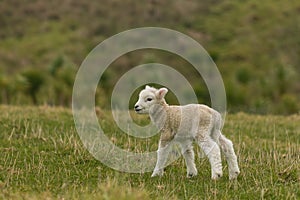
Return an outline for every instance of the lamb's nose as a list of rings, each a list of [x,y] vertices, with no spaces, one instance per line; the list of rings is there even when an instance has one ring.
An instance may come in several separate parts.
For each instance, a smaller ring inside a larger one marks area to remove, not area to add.
[[[140,106],[137,105],[135,105],[134,109],[136,109]]]

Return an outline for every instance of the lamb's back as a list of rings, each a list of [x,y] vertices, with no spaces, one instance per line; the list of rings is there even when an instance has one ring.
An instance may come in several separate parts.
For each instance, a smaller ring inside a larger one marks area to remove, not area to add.
[[[189,105],[179,106],[169,106],[168,113],[167,123],[166,125],[177,132],[187,132],[194,133],[199,132],[200,128],[201,129],[209,128],[213,122],[216,115],[218,115],[218,112],[211,108],[205,105],[201,104],[187,104]]]

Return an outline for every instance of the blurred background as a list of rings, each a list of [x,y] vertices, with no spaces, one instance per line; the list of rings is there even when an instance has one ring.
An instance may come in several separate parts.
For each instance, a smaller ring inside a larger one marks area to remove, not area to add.
[[[80,65],[89,52],[102,41],[109,37],[122,31],[134,28],[148,26],[164,27],[176,30],[188,35],[200,43],[209,53],[221,72],[227,93],[228,112],[237,112],[241,111],[262,114],[287,114],[300,113],[300,1],[268,0],[261,1],[255,0],[242,1],[218,0],[205,1],[193,0],[100,0],[92,0],[88,1],[80,0],[49,1],[41,0],[2,0],[0,4],[0,104],[23,105],[30,105],[71,106],[72,88],[76,73]],[[186,61],[171,53],[150,49],[131,52],[117,59],[106,71],[101,79],[96,96],[96,102],[100,107],[109,109],[110,104],[109,99],[114,85],[121,75],[136,65],[152,62],[157,62],[172,66],[188,78],[196,91],[199,103],[210,104],[210,97],[204,84],[199,84],[200,77]]]

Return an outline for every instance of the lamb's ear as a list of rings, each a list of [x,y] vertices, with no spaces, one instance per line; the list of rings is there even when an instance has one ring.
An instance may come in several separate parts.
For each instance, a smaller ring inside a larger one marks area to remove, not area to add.
[[[159,99],[163,99],[167,93],[168,91],[168,89],[166,88],[160,88],[156,93],[157,98]]]

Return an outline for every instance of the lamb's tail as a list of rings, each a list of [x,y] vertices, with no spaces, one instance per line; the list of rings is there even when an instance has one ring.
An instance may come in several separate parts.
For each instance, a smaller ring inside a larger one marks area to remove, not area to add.
[[[220,113],[216,111],[216,112],[213,113],[213,127],[211,132],[211,136],[214,140],[215,141],[218,143],[220,137],[222,136],[221,131],[223,124],[223,122],[222,117]]]

